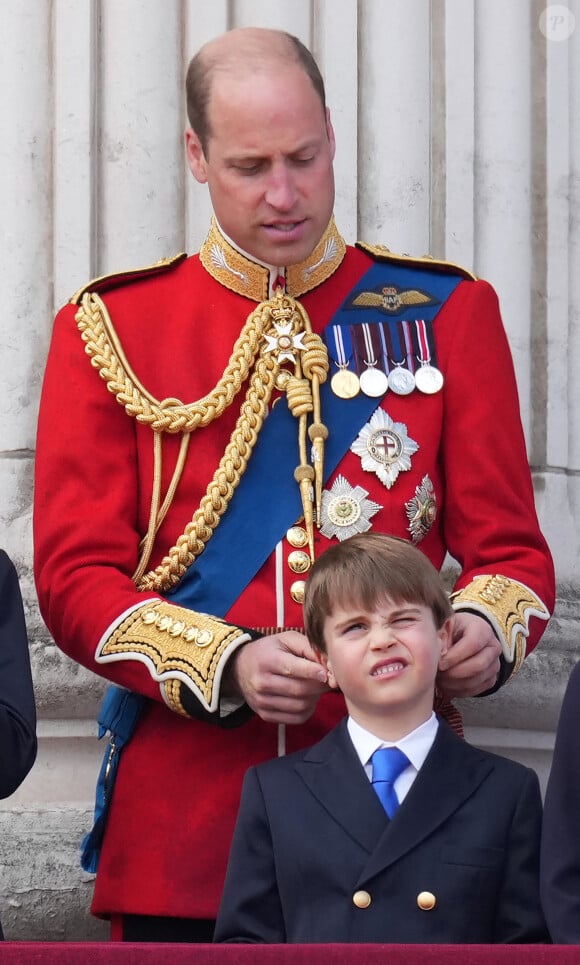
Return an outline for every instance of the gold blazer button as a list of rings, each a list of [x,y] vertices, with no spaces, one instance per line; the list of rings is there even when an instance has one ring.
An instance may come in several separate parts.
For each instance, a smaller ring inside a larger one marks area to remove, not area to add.
[[[362,890],[354,893],[352,900],[354,905],[358,908],[365,909],[369,907],[372,901],[370,894],[366,891]]]
[[[419,893],[417,897],[417,904],[420,910],[429,911],[436,907],[436,899],[435,895],[428,891],[424,891]]]

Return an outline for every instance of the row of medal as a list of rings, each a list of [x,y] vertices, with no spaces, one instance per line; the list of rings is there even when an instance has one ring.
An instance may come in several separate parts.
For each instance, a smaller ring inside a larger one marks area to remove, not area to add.
[[[330,325],[326,337],[329,354],[337,369],[331,379],[330,386],[335,395],[344,399],[354,398],[361,392],[371,398],[382,397],[389,389],[398,395],[408,395],[416,388],[424,394],[435,394],[441,390],[444,380],[441,372],[434,363],[435,349],[431,322],[422,319],[410,321],[361,323],[348,326]]]

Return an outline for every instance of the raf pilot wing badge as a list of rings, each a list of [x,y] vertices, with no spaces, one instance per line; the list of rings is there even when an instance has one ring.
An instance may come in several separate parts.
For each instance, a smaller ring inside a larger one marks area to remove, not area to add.
[[[419,289],[403,289],[394,284],[388,284],[366,291],[361,291],[353,296],[346,308],[375,308],[388,315],[394,315],[400,313],[401,309],[418,305],[429,306],[438,304],[439,300],[433,297],[429,293]]]

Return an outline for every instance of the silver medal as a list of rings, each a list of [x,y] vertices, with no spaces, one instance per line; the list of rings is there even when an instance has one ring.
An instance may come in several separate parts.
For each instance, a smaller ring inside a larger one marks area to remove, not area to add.
[[[389,385],[387,376],[382,370],[370,365],[360,376],[360,389],[367,397],[376,398],[383,396],[388,391]]]
[[[423,393],[428,394],[435,394],[440,391],[444,383],[444,379],[440,370],[427,362],[422,362],[419,369],[415,373],[415,381],[417,389]]]
[[[371,328],[368,323],[363,323],[357,329],[357,333],[362,334],[364,342],[364,352],[366,357],[362,359],[366,368],[364,372],[360,375],[360,383],[361,391],[367,396],[373,398],[378,398],[383,396],[388,390],[388,378],[384,371],[378,366],[377,354],[373,345],[373,338]]]
[[[389,387],[395,394],[404,396],[410,394],[415,389],[415,378],[411,372],[400,364],[397,364],[390,372],[388,376],[388,381]]]

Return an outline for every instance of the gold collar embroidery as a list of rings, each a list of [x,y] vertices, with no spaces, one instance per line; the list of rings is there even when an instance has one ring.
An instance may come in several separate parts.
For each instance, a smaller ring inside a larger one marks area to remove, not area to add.
[[[207,237],[200,249],[200,260],[209,274],[225,287],[257,302],[269,299],[269,269],[245,256],[231,245],[221,233],[213,217],[211,226]],[[286,268],[286,293],[295,298],[302,296],[328,279],[340,265],[346,252],[346,245],[332,218],[325,232],[308,259]]]

